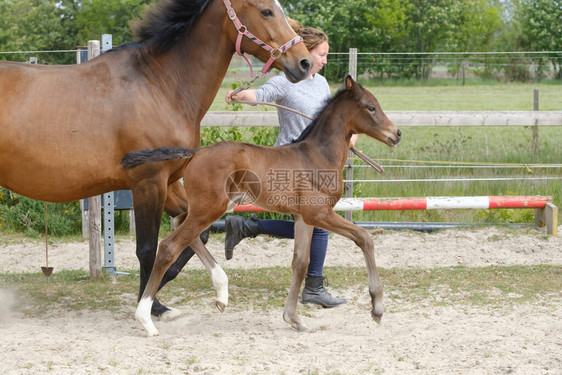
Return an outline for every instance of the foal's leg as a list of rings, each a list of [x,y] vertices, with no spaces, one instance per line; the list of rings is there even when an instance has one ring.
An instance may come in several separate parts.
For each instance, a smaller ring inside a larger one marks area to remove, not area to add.
[[[382,302],[383,292],[382,284],[376,266],[374,251],[374,244],[372,238],[366,230],[356,225],[340,216],[331,209],[326,208],[306,216],[305,219],[311,226],[319,227],[346,237],[352,240],[362,249],[366,264],[369,283],[369,291],[373,307],[371,313],[373,319],[379,324],[383,314],[383,306]]]
[[[176,229],[185,219],[187,215],[188,203],[184,189],[179,180],[168,186],[167,196],[164,209],[173,219],[172,224],[172,229]],[[179,274],[183,268],[195,253],[190,247],[186,247],[175,262],[169,267],[164,276],[158,289],[160,289]],[[155,299],[151,311],[152,315],[158,317],[162,320],[167,321],[173,320],[182,314],[179,310],[162,305],[157,298]],[[209,236],[210,226],[199,236],[205,245]]]
[[[150,337],[159,334],[152,321],[150,314],[151,308],[157,291],[163,276],[170,266],[180,255],[186,246],[192,244],[195,252],[200,258],[210,272],[213,282],[217,290],[218,295],[217,300],[217,307],[222,311],[227,304],[228,300],[227,281],[226,275],[220,266],[219,266],[198,237],[201,231],[210,224],[213,220],[205,221],[202,226],[200,221],[198,223],[189,218],[175,231],[160,243],[153,269],[136,311],[135,317],[144,327]]]
[[[210,274],[213,286],[215,287],[217,293],[216,306],[222,313],[228,304],[228,277],[222,268],[215,260],[209,252],[199,237],[191,244],[191,245],[202,262]]]
[[[310,244],[314,227],[306,224],[300,215],[295,215],[295,230],[294,251],[292,265],[292,278],[289,292],[283,314],[283,319],[298,331],[310,331],[309,327],[302,323],[296,312],[300,288],[305,277],[310,258]]]

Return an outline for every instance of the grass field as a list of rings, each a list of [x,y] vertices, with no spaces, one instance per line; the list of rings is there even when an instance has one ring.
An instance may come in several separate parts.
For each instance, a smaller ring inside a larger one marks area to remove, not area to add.
[[[362,180],[470,178],[518,178],[514,181],[430,182],[371,182],[354,184],[354,196],[363,197],[452,196],[460,195],[551,195],[557,207],[561,205],[562,180],[529,180],[530,178],[551,177],[562,178],[561,167],[524,167],[533,164],[562,164],[562,129],[558,127],[540,127],[538,153],[532,153],[533,132],[531,127],[408,127],[403,129],[403,139],[398,147],[391,149],[374,140],[362,136],[358,142],[358,148],[385,166],[387,171],[381,175],[368,168],[355,168],[354,178]],[[460,85],[450,80],[438,85],[422,86],[414,84],[398,86],[369,86],[370,82],[365,82],[366,87],[375,94],[384,110],[433,110],[516,111],[533,109],[533,89],[539,89],[539,110],[562,111],[562,84],[547,84],[523,83],[503,84],[497,83]],[[386,211],[353,213],[353,220],[386,221],[455,221],[479,223],[486,222],[533,222],[534,212],[530,210],[456,210],[452,211]],[[211,110],[228,110],[224,99],[230,83],[225,83],[214,102]],[[511,163],[519,165],[486,167],[455,164],[472,162],[490,164]],[[242,134],[242,141],[252,142],[252,133],[263,129],[238,129]],[[262,107],[245,106],[240,110],[275,110]],[[436,160],[446,163],[435,164]]]
[[[367,81],[361,83],[375,95],[380,102],[383,109],[387,111],[394,110],[411,110],[462,111],[466,110],[483,111],[526,111],[533,110],[534,100],[534,89],[539,89],[539,111],[562,111],[562,82],[558,84],[552,83],[494,83],[478,84],[474,83],[463,86],[450,80],[448,81],[440,81],[442,85],[401,85],[383,86]],[[224,99],[233,82],[229,80],[225,80],[209,111],[216,111],[229,110]],[[264,107],[255,107],[245,106],[242,110],[264,110]],[[340,88],[340,84],[334,84],[331,91],[335,92]],[[256,87],[265,80],[259,80],[251,87]]]

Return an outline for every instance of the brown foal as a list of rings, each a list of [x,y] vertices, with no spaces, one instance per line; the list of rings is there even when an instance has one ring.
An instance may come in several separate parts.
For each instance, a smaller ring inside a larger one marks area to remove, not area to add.
[[[383,313],[382,297],[383,291],[375,261],[373,241],[367,231],[344,219],[332,210],[343,191],[342,169],[346,160],[351,136],[356,133],[368,135],[392,147],[400,141],[401,132],[385,115],[375,97],[347,75],[344,87],[326,106],[313,123],[295,143],[278,147],[267,147],[231,142],[221,142],[202,149],[171,148],[140,151],[126,155],[122,162],[123,169],[131,169],[142,164],[154,162],[163,168],[178,158],[186,158],[184,179],[192,182],[186,191],[189,208],[186,220],[171,234],[160,243],[155,263],[146,288],[136,311],[136,318],[144,327],[150,336],[159,334],[151,319],[150,310],[163,275],[187,245],[191,246],[197,255],[208,257],[209,253],[199,238],[200,233],[237,203],[252,203],[266,210],[295,215],[295,246],[292,264],[293,276],[283,315],[284,320],[300,332],[309,330],[296,313],[298,295],[309,261],[309,251],[313,227],[319,227],[349,238],[362,249],[366,262],[372,306],[372,318],[379,323]],[[227,276],[218,264],[210,269],[213,284],[217,290],[217,306],[222,311],[228,303]]]

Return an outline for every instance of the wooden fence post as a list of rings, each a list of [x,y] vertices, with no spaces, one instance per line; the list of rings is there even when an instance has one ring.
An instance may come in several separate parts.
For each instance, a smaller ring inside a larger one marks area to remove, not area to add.
[[[353,152],[349,151],[348,156],[346,168],[346,180],[349,180],[345,184],[345,197],[349,198],[353,197],[353,182],[348,182],[353,180],[354,168],[353,166],[354,162],[354,156]],[[357,80],[357,48],[350,48],[349,53],[349,73],[354,80]],[[352,221],[352,211],[345,211],[345,217],[347,220]]]
[[[89,259],[90,279],[96,280],[100,278],[102,270],[101,255],[101,198],[99,195],[94,197],[89,198]]]
[[[87,209],[86,211],[85,199],[80,199],[80,203],[82,226],[82,238],[89,238],[89,214]],[[76,62],[78,64],[85,63],[88,59],[88,48],[81,47],[77,47]]]
[[[539,127],[537,121],[535,121],[535,123],[533,127],[533,131],[532,150],[533,154],[537,154],[538,152],[538,147]],[[533,90],[534,96],[534,111],[539,111],[539,92],[538,88]]]
[[[100,278],[102,273],[101,254],[101,198],[99,194],[97,196],[89,198],[89,260],[90,278],[96,280]],[[100,42],[96,40],[88,41],[88,61],[100,55]]]

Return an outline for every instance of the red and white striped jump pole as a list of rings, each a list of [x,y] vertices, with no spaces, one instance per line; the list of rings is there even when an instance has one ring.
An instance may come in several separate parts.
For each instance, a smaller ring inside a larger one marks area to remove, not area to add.
[[[335,206],[333,210],[340,211],[360,211],[383,210],[424,210],[447,209],[488,209],[511,208],[545,208],[546,203],[553,200],[551,196],[467,196],[465,197],[426,197],[394,198],[341,198]],[[234,208],[233,212],[265,212],[266,210],[256,206],[250,205],[241,205]]]

